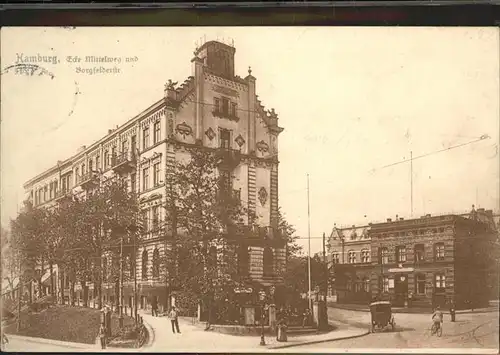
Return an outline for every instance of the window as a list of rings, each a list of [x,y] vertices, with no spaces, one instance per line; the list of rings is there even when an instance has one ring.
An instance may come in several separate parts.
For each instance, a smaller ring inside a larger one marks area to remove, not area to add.
[[[136,137],[134,134],[131,138],[131,149],[132,157],[135,157],[137,152],[135,151],[137,150]]]
[[[272,276],[273,272],[273,252],[271,248],[267,246],[264,250],[263,257],[263,275],[266,276]]]
[[[158,186],[160,182],[160,163],[155,163],[153,167],[153,180],[154,186]]]
[[[88,163],[89,172],[93,171],[93,161],[94,160],[90,159],[89,158]]]
[[[44,201],[47,201],[48,199],[48,188],[46,185],[44,188]]]
[[[386,277],[381,278],[381,286],[382,292],[389,292],[389,278],[385,276]]]
[[[356,258],[355,251],[348,251],[348,262],[352,264],[352,263],[356,263]]]
[[[229,115],[229,100],[226,98],[222,98],[222,113],[226,115]]]
[[[221,113],[220,101],[219,98],[214,98],[214,111],[217,113]]]
[[[236,103],[232,103],[231,106],[231,116],[233,117],[237,117],[237,105]]]
[[[112,160],[111,164],[114,165],[116,164],[116,148],[114,145],[111,149],[111,160]]]
[[[439,243],[435,244],[435,250],[434,254],[435,256],[435,260],[444,260],[444,243]]]
[[[85,168],[85,164],[82,164],[81,167],[81,174],[84,175],[86,171]]]
[[[100,165],[100,158],[98,154],[95,158],[95,164],[96,170],[99,170],[101,168]]]
[[[361,259],[362,263],[369,263],[370,261],[370,251],[368,249],[365,249],[361,250]]]
[[[384,247],[380,249],[380,253],[381,263],[384,264],[388,264],[389,262],[389,256],[388,249]]]
[[[158,229],[159,225],[159,208],[158,206],[154,206],[152,209],[152,227],[153,231],[156,231]]]
[[[154,252],[153,253],[153,271],[152,269],[153,277],[155,278],[159,277],[160,262],[159,257],[159,250],[155,248]]]
[[[220,132],[220,147],[224,149],[229,149],[230,147],[230,131],[225,129],[221,129]]]
[[[145,149],[149,147],[149,127],[145,127],[143,130],[143,149]]]
[[[54,184],[54,197],[58,190],[58,181],[55,181]]]
[[[122,141],[121,146],[121,151],[122,153],[126,153],[128,150],[127,140],[123,140],[125,141]]]
[[[142,216],[143,230],[147,233],[149,230],[149,217],[148,215],[149,213],[147,209],[146,209],[142,211]]]
[[[417,274],[416,277],[416,293],[420,295],[426,294],[425,293],[425,275],[423,274]]]
[[[143,171],[143,191],[144,191],[148,190],[149,186],[149,168],[144,168]]]
[[[436,274],[435,277],[435,287],[437,291],[441,291],[440,290],[444,291],[445,287],[445,278],[444,274]]]
[[[418,263],[423,261],[424,259],[424,245],[422,244],[416,244],[414,248],[414,259],[415,263]]]
[[[108,168],[110,163],[109,152],[107,149],[104,153],[104,167],[105,169]]]
[[[364,278],[363,281],[363,291],[366,292],[370,292],[370,279],[368,278]]]
[[[147,280],[147,270],[148,258],[148,254],[147,250],[144,250],[142,254],[142,270],[141,275],[143,280]]]
[[[154,123],[154,144],[158,143],[160,140],[160,133],[161,135],[160,126],[160,121],[158,121]]]
[[[396,248],[396,260],[399,262],[406,262],[406,247],[404,246],[399,246],[397,247]]]
[[[131,192],[135,193],[136,191],[136,174],[134,173],[132,174],[131,175]]]
[[[332,260],[334,264],[339,264],[340,260],[339,253],[336,251],[335,250],[332,254]]]

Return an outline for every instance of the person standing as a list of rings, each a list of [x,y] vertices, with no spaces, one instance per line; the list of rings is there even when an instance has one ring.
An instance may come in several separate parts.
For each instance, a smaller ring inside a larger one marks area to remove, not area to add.
[[[169,317],[171,321],[172,329],[174,335],[177,329],[177,333],[181,333],[179,328],[178,319],[178,314],[177,310],[175,306],[173,306],[169,314]]]
[[[105,327],[103,323],[101,323],[98,334],[98,336],[100,339],[101,349],[105,349],[106,347],[106,331]]]
[[[158,316],[158,305],[156,296],[153,296],[152,299],[152,316]]]
[[[455,322],[455,316],[456,312],[455,305],[453,301],[451,301],[450,304],[450,310],[449,308],[451,318],[451,322]]]

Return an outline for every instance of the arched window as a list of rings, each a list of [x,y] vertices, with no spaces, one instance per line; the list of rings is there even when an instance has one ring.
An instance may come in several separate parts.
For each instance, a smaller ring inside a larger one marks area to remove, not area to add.
[[[158,277],[159,277],[160,262],[159,257],[159,251],[156,247],[153,253],[153,277],[157,278]]]
[[[267,246],[264,250],[263,257],[263,272],[264,276],[272,276],[273,274],[273,252],[271,248]]]
[[[339,252],[335,250],[335,251],[332,252],[332,262],[335,264],[339,264],[340,260]]]
[[[370,251],[367,249],[362,249],[361,252],[361,262],[364,263],[369,263],[370,261]]]
[[[147,271],[148,257],[148,253],[146,249],[145,249],[142,254],[142,278],[143,280],[147,280]]]

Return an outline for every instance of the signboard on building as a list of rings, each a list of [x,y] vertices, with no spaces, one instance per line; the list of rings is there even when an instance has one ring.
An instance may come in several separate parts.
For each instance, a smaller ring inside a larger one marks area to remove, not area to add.
[[[390,268],[387,270],[391,273],[409,273],[414,272],[414,268],[410,267],[403,267],[399,268]]]
[[[394,279],[389,279],[389,288],[394,288]]]

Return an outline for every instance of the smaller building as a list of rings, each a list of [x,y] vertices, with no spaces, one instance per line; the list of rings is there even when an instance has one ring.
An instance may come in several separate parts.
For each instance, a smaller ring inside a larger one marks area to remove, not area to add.
[[[371,266],[371,241],[369,232],[370,230],[370,225],[358,226],[353,226],[345,228],[333,227],[327,244],[330,267],[332,278],[329,288],[328,296],[333,300],[340,302],[348,301],[351,302],[366,302],[371,298],[370,288]]]

